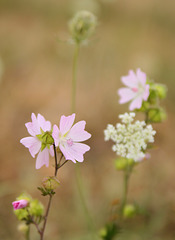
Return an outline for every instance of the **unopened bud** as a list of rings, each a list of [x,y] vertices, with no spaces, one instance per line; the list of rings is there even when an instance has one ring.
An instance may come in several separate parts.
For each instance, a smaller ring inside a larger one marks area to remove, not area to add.
[[[12,203],[14,210],[20,209],[24,208],[28,206],[28,201],[24,199],[23,199],[16,201],[12,202]]]
[[[160,99],[164,99],[166,97],[167,93],[167,87],[165,85],[161,84],[155,84],[155,86],[154,86],[157,92],[158,96]]]
[[[123,212],[123,216],[126,218],[130,218],[135,216],[136,214],[136,207],[134,205],[130,204],[129,204],[125,206]]]
[[[42,152],[46,147],[50,148],[50,147],[54,142],[54,140],[51,134],[51,132],[46,132],[40,131],[43,133],[36,135],[38,139],[42,142],[41,149]]]
[[[134,161],[133,159],[129,159],[122,157],[115,160],[115,166],[117,170],[124,170],[129,166],[131,166],[136,163]]]
[[[80,43],[85,40],[86,40],[92,35],[95,30],[97,23],[96,17],[90,12],[88,11],[79,11],[72,19],[69,24],[70,31],[72,36],[72,38],[75,42],[79,44]]]
[[[31,216],[42,216],[44,212],[44,207],[42,203],[40,202],[38,202],[40,201],[36,199],[34,200],[30,203],[30,205],[29,212]]]
[[[148,100],[149,103],[153,105],[154,104],[156,104],[157,100],[157,93],[155,89],[151,89],[150,87],[150,92]]]
[[[53,190],[57,189],[60,184],[59,180],[55,177],[45,177],[42,182],[43,187],[47,190]]]
[[[166,119],[166,115],[165,111],[161,108],[151,108],[150,110],[149,108],[148,115],[148,119],[150,122],[154,122],[156,123],[164,121]]]

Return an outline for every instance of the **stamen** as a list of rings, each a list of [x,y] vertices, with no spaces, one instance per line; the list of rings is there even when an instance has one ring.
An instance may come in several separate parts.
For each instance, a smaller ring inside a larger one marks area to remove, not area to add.
[[[68,147],[69,145],[71,147],[73,144],[73,140],[71,138],[67,140]]]
[[[138,92],[138,88],[135,87],[133,88],[132,89],[133,92]]]

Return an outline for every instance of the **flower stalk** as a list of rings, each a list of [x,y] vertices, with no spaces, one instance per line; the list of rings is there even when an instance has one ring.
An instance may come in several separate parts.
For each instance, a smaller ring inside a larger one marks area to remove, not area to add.
[[[76,93],[77,77],[77,68],[78,62],[79,50],[80,46],[79,48],[79,43],[77,43],[75,44],[74,55],[73,62],[72,77],[72,92],[71,111],[73,114],[76,110]]]
[[[50,209],[52,201],[53,195],[54,194],[50,194],[49,197],[49,199],[46,211],[44,218],[44,221],[43,226],[41,230],[38,227],[37,229],[40,235],[40,240],[43,240],[44,238],[44,234],[47,222]],[[55,172],[54,176],[56,177],[57,175],[58,169],[62,167],[67,161],[67,160],[60,165],[61,164],[58,164],[57,155],[57,150],[55,144],[53,144],[54,151],[55,165]],[[60,158],[59,163],[60,163],[62,159],[63,155],[63,153]]]
[[[26,232],[26,240],[30,240],[30,228],[29,226]]]
[[[81,174],[79,164],[76,164],[75,168],[76,170],[76,182],[80,199],[81,204],[84,211],[84,214],[88,225],[91,230],[92,233],[94,233],[94,227],[91,216],[90,215],[85,199],[83,191],[83,183]],[[80,46],[79,43],[76,43],[75,46],[73,62],[72,80],[72,96],[71,109],[72,113],[75,112],[76,108],[76,92],[77,74],[78,62],[79,50]]]
[[[124,180],[123,189],[124,187],[123,192],[123,196],[121,206],[121,214],[123,217],[123,211],[125,207],[127,201],[128,189],[129,185],[129,181],[132,170],[130,167],[131,166],[127,166],[126,170],[125,168],[124,176]]]

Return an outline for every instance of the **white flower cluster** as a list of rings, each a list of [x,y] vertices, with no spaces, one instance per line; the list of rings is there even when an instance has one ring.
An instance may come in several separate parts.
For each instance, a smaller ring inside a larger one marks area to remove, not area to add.
[[[145,151],[147,147],[147,143],[150,142],[150,143],[154,142],[154,136],[156,132],[157,131],[153,130],[152,125],[146,125],[145,121],[136,121],[133,123],[135,115],[136,114],[132,112],[130,113],[126,113],[122,115],[118,115],[121,120],[122,124],[121,123],[117,123],[115,128],[113,125],[109,124],[107,125],[107,129],[104,130],[105,140],[106,141],[110,140],[111,139],[115,144],[112,146],[112,150],[118,155],[122,157],[125,157],[129,159],[133,159],[135,161],[141,161],[145,156]]]

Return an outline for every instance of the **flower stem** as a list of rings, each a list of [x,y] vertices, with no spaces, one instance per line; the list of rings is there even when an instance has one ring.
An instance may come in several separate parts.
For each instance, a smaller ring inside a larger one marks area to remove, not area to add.
[[[78,189],[78,192],[79,194],[82,207],[83,208],[87,223],[89,227],[94,234],[95,230],[94,232],[94,226],[92,222],[91,216],[90,216],[88,208],[86,204],[85,197],[84,199],[83,187],[83,183],[79,166],[79,164],[76,164],[75,168],[76,170],[76,181]],[[76,91],[77,73],[78,60],[79,52],[79,47],[80,49],[79,43],[76,43],[76,44],[74,52],[73,64],[72,75],[72,97],[71,108],[71,112],[74,113],[76,109]]]
[[[73,62],[72,77],[72,96],[71,109],[72,113],[74,113],[76,109],[76,90],[77,74],[77,66],[78,62],[79,50],[79,44],[77,43],[75,47],[74,54]]]
[[[53,145],[54,151],[55,165],[55,177],[56,177],[58,169],[58,165],[57,156],[56,147],[54,143]]]
[[[91,216],[90,216],[88,208],[85,201],[84,195],[82,190],[83,188],[83,183],[82,181],[80,169],[78,163],[76,166],[76,180],[79,194],[81,202],[85,215],[87,223],[89,228],[93,234],[93,235],[95,234],[95,230],[93,222]]]
[[[131,173],[132,169],[128,166],[125,171],[124,176],[124,183],[123,187],[124,185],[123,196],[121,207],[121,216],[123,213],[123,211],[125,207],[127,200],[128,190],[129,180]]]
[[[29,226],[27,231],[26,234],[26,240],[30,240],[30,226]]]
[[[44,220],[43,226],[41,230],[40,230],[36,224],[35,224],[40,235],[40,240],[43,240],[44,238],[44,234],[45,230],[48,217],[49,212],[51,205],[53,195],[51,193],[49,196],[49,199],[45,215]],[[63,155],[60,156],[59,164],[58,165],[57,153],[55,144],[53,144],[54,151],[55,163],[55,178],[56,176],[59,168],[61,168],[67,161],[64,162],[60,165]]]
[[[43,240],[44,238],[44,234],[47,221],[50,208],[52,200],[52,196],[54,195],[50,195],[49,198],[49,200],[46,212],[44,219],[44,222],[42,230],[40,236],[40,240]]]

